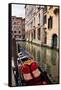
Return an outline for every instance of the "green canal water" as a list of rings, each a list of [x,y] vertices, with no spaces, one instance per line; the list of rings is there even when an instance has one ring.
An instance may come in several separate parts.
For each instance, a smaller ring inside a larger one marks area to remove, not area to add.
[[[20,45],[20,48],[23,48],[27,50],[34,58],[36,60],[39,62],[40,66],[44,68],[47,72],[50,78],[54,84],[59,83],[59,52],[53,49],[51,49],[44,47],[37,46],[37,45],[26,42],[22,42],[20,41],[16,43]]]

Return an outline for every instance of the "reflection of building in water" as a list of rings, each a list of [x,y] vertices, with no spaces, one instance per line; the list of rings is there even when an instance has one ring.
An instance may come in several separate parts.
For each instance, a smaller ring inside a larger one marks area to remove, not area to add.
[[[33,5],[25,5],[25,31],[26,35],[25,33],[26,37],[26,40],[31,42],[46,46],[57,48],[59,48],[59,37],[58,33],[59,29],[59,7],[57,6],[47,6]]]
[[[51,77],[54,83],[58,83],[59,82],[58,77],[59,74],[58,69],[59,69],[58,66],[58,52],[57,52],[54,50],[46,50],[46,54],[47,58],[46,56],[46,62],[45,66],[47,71]]]
[[[29,53],[30,51],[30,54],[35,58],[33,59],[37,60],[40,65],[43,69],[43,70],[47,70],[47,71],[49,75],[52,79],[52,80],[54,83],[58,83],[59,82],[58,78],[59,80],[58,75],[59,77],[59,73],[58,70],[59,72],[58,68],[59,70],[58,63],[58,52],[55,50],[50,49],[38,46],[27,42],[18,42],[18,45],[19,43],[21,47],[25,47],[25,48]]]
[[[21,40],[25,39],[25,19],[24,19],[21,17],[12,16],[12,34],[15,38],[17,40]]]

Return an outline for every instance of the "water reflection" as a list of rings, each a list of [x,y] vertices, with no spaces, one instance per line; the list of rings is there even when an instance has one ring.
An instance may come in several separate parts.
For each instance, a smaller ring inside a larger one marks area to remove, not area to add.
[[[43,47],[38,46],[27,42],[16,42],[20,44],[20,47],[26,49],[29,53],[30,51],[30,53],[34,58],[36,60],[40,63],[41,67],[44,67],[46,71],[47,71],[53,82],[54,83],[58,83],[59,82],[59,78],[57,77],[59,77],[58,68],[58,52],[54,50]]]

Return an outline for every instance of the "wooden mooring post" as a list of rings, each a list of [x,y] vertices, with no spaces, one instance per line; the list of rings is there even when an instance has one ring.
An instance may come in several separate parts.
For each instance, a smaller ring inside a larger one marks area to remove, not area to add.
[[[16,72],[15,77],[16,86],[18,86],[18,71],[17,60],[17,56],[16,45],[16,41],[14,37],[12,40],[12,52],[13,58],[14,68],[13,68],[15,72]]]

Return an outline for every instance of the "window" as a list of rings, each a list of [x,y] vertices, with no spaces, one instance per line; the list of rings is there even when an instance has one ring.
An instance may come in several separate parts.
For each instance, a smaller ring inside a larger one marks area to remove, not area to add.
[[[16,31],[13,32],[16,33]]]
[[[16,24],[16,22],[13,23]]]
[[[50,18],[48,20],[48,29],[52,29],[53,19],[50,15]]]
[[[32,29],[33,22],[31,22],[31,27]]]
[[[10,32],[13,33],[13,31]]]
[[[31,37],[33,41],[33,32],[31,32]]]
[[[40,6],[38,6],[38,10],[40,10]]]
[[[57,8],[55,8],[53,12],[54,12],[55,15],[58,15],[59,13],[59,9]]]
[[[47,42],[47,32],[45,32],[45,36],[44,41],[45,45]]]
[[[18,37],[21,38],[21,35]]]
[[[43,24],[46,24],[47,18],[46,14],[43,19]]]
[[[35,38],[35,29],[34,31],[34,40]]]
[[[19,33],[21,33],[20,30]]]
[[[44,6],[44,13],[47,12],[47,6]]]
[[[25,39],[25,35],[23,35],[23,39]]]
[[[40,27],[38,30],[38,35],[37,36],[39,41],[40,39]]]
[[[57,35],[55,34],[53,34],[52,39],[52,46],[53,48],[57,48]]]
[[[35,16],[34,18],[34,26],[35,24]]]
[[[16,38],[16,34],[14,37]]]
[[[40,23],[40,12],[39,14],[39,25]]]

